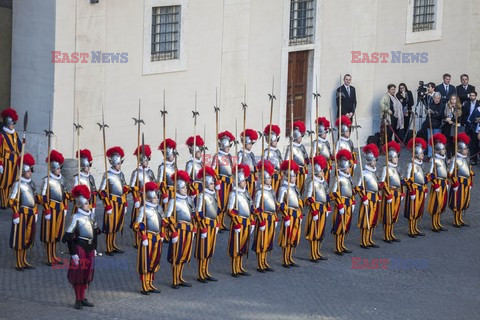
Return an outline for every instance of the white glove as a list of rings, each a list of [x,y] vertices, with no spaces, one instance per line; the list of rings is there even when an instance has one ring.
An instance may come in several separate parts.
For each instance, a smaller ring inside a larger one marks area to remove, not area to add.
[[[262,232],[265,231],[266,227],[267,226],[262,226],[260,228],[259,226],[259,230]]]
[[[64,216],[68,215],[67,214],[67,210],[64,210]]]
[[[394,198],[390,199],[387,199],[387,203],[390,203],[388,204],[392,203],[393,199]]]
[[[124,209],[124,214],[128,214],[127,213],[128,208],[126,206]]]
[[[275,228],[277,228],[278,223],[279,222],[275,221]]]
[[[175,237],[171,239],[173,244],[177,243],[178,241],[178,236]]]
[[[410,198],[411,200],[415,200],[416,199],[416,195],[411,195]]]
[[[290,225],[290,220],[288,220],[284,222],[285,227],[291,226]]]
[[[241,229],[241,228],[237,229],[234,229],[235,233],[240,233]]]
[[[339,214],[344,214],[345,213],[345,209],[344,208],[340,208],[342,209],[339,209]]]
[[[148,246],[148,239],[146,239],[142,241],[142,245],[144,246]]]
[[[215,229],[216,234],[218,234],[219,228],[217,226]]]
[[[328,217],[331,212],[332,211],[327,211],[326,214],[327,219]]]
[[[168,203],[169,199],[167,198],[165,198],[161,201],[165,204]]]
[[[18,218],[20,217],[13,219],[13,222],[15,225],[19,224],[20,219]]]
[[[138,201],[134,203],[134,207],[137,208],[141,207],[140,206],[140,202]]]
[[[318,214],[314,216],[313,217],[313,221],[318,221]]]
[[[37,222],[38,218],[38,214],[35,214],[35,222]]]
[[[3,174],[4,170],[4,169],[3,165],[0,165],[0,174]]]
[[[52,219],[51,218],[51,214],[47,214],[46,216],[45,214],[45,219],[48,220]]]
[[[106,211],[107,214],[111,214],[113,212],[113,208],[111,209]]]
[[[401,201],[405,200],[404,199],[403,195],[402,197],[401,195]]]
[[[207,232],[203,233],[201,233],[201,239],[205,239],[207,236]]]
[[[458,188],[459,187],[454,187],[453,190],[455,192],[457,192]]]
[[[352,205],[352,209],[351,212],[353,213],[355,209],[355,205]]]
[[[215,190],[219,191],[221,189],[221,185],[216,185],[215,188]]]
[[[254,225],[250,225],[250,234],[254,231],[255,227]]]
[[[363,201],[363,205],[366,206],[368,205],[368,200],[364,200],[366,201]]]
[[[79,264],[79,258],[78,254],[74,254],[76,255],[72,255],[71,257],[74,264],[77,265]]]
[[[94,256],[97,256],[97,250],[94,250]]]

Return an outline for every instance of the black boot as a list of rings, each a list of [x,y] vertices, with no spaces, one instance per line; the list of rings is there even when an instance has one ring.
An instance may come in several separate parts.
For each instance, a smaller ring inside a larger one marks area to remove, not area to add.
[[[94,304],[89,302],[87,299],[85,299],[81,301],[81,303],[83,306],[90,307],[94,307]]]
[[[76,300],[75,303],[74,307],[77,309],[83,309],[82,302],[81,300]]]

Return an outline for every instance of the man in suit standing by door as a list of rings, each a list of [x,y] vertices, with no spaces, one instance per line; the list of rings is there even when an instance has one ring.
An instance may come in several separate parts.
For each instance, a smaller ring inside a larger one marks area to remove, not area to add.
[[[344,79],[344,84],[338,88],[337,87],[336,94],[337,113],[338,117],[345,115],[349,117],[349,118],[353,118],[357,103],[356,95],[356,91],[354,87],[350,85],[352,78],[350,74],[345,74]],[[341,99],[342,108],[340,116],[339,112],[339,99]]]
[[[479,150],[479,142],[477,134],[477,128],[480,123],[477,119],[480,119],[480,101],[477,100],[477,93],[474,91],[469,94],[469,100],[463,103],[462,112],[462,121],[465,125],[466,132],[470,137],[470,142],[469,146],[471,158],[470,159],[472,165],[476,165],[478,157],[477,154]]]
[[[465,102],[469,101],[469,94],[475,91],[475,86],[470,85],[469,82],[469,77],[467,74],[463,74],[460,76],[461,84],[456,87],[458,97],[459,97],[462,104],[462,106]]]
[[[451,75],[449,74],[444,74],[443,77],[443,82],[436,87],[435,90],[436,92],[440,92],[442,96],[442,103],[446,103],[450,98],[451,94],[456,94],[456,88],[452,85],[450,83],[451,79]]]

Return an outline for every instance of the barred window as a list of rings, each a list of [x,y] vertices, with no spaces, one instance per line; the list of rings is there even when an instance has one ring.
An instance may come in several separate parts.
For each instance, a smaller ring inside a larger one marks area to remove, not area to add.
[[[152,7],[152,30],[151,61],[179,59],[180,33],[180,5],[174,6]]]
[[[314,27],[315,4],[315,0],[291,0],[290,13],[290,24],[289,41],[290,45],[308,44],[313,43]]]
[[[433,30],[435,26],[435,0],[414,0],[413,27],[413,32]]]

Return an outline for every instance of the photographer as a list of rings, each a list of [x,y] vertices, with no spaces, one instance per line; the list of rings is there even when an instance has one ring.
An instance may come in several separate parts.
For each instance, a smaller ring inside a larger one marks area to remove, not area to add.
[[[390,83],[387,88],[388,88],[388,92],[383,96],[380,102],[380,110],[382,119],[386,119],[390,125],[387,131],[387,140],[391,142],[394,131],[400,140],[403,136],[404,121],[404,117],[403,108],[401,102],[397,98],[395,94],[396,86]]]
[[[404,123],[405,131],[407,131],[408,132],[412,110],[412,106],[414,105],[414,101],[412,92],[408,90],[408,89],[405,83],[400,83],[399,86],[399,90],[397,94],[396,95],[397,99],[401,102],[403,108],[404,118]]]
[[[426,121],[430,127],[430,120],[431,122],[431,127],[434,134],[442,132],[442,126],[444,122],[445,114],[445,105],[441,102],[442,96],[440,92],[435,92],[433,96],[433,103],[429,106],[427,106],[427,117]],[[428,144],[428,158],[432,158],[432,148],[430,144]],[[429,126],[427,130],[428,141],[430,141],[431,134]],[[427,162],[430,159],[426,159]]]

